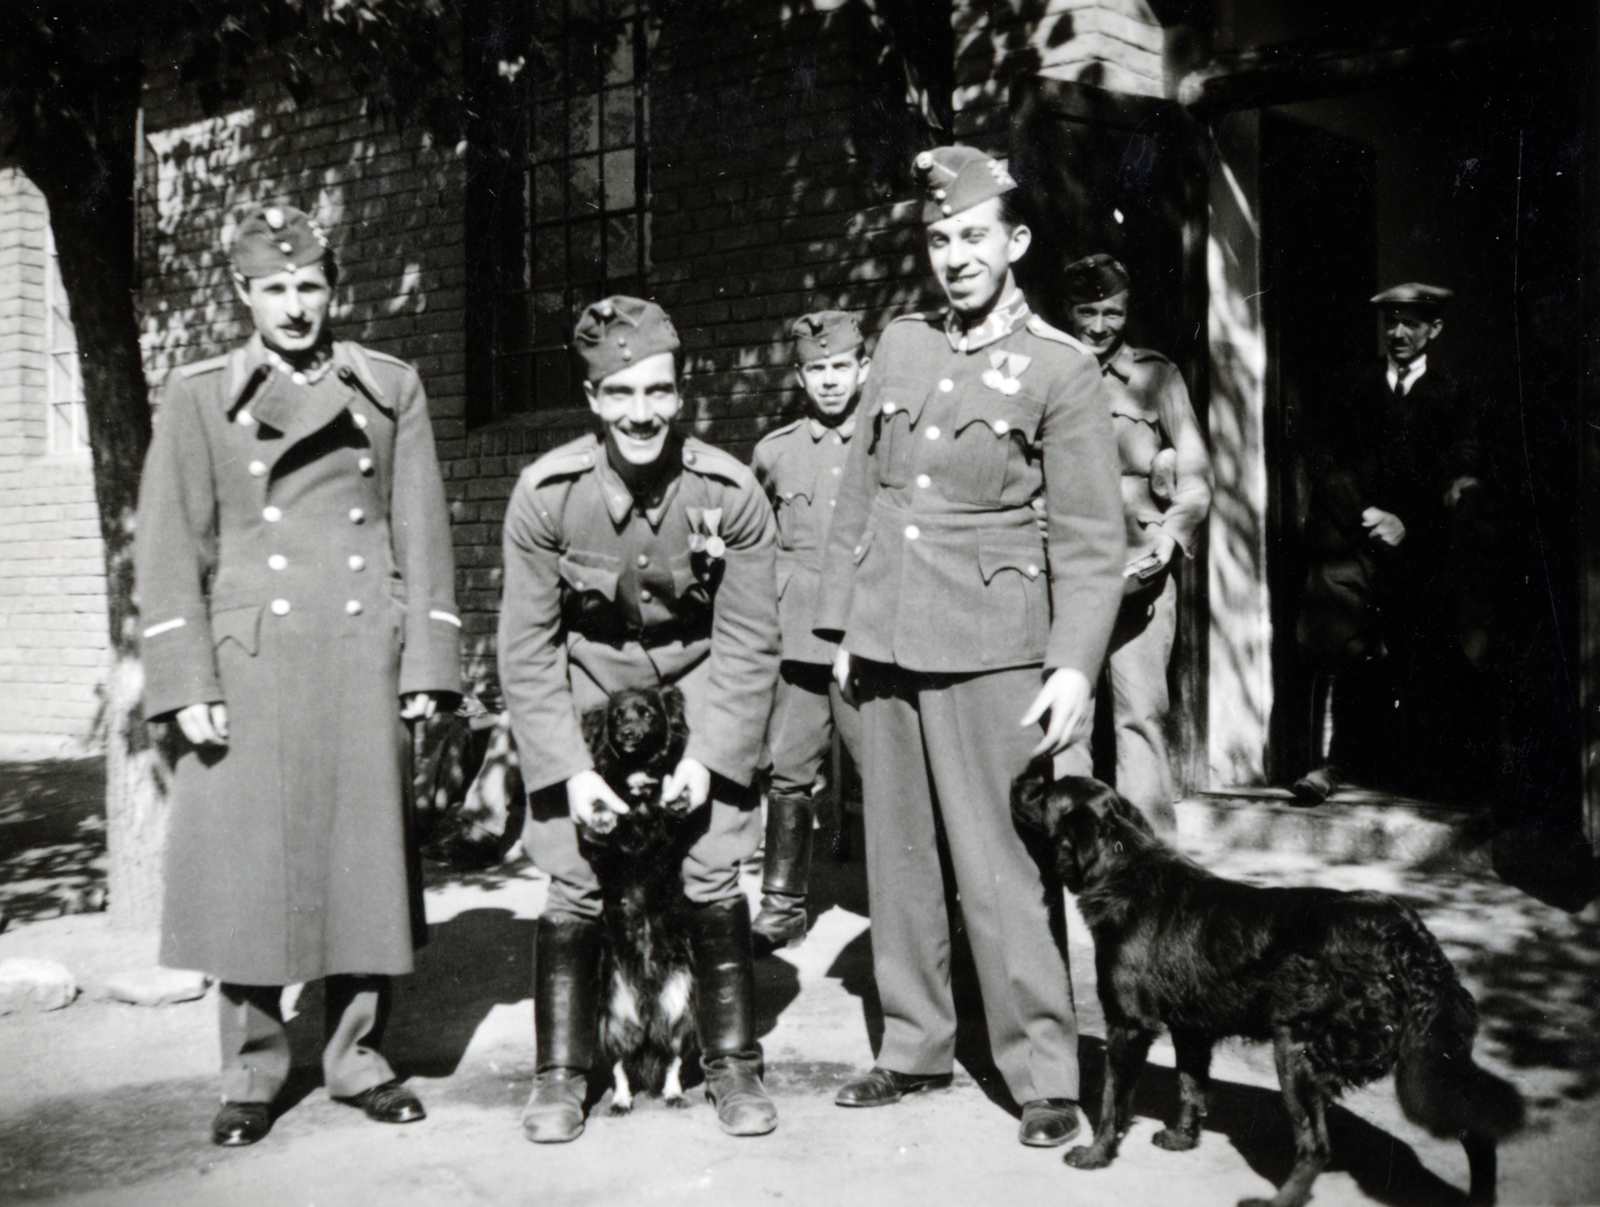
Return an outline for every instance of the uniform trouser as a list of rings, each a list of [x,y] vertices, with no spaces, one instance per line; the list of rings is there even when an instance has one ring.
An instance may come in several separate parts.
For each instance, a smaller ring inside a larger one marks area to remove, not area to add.
[[[695,904],[708,904],[740,898],[739,865],[758,849],[762,835],[758,793],[713,774],[710,801],[694,820],[705,828],[686,855],[682,867],[686,899]],[[528,796],[529,816],[523,832],[523,844],[537,867],[551,878],[545,913],[593,919],[600,917],[603,903],[598,880],[578,844],[576,828],[569,815],[564,783],[558,783]],[[608,693],[575,662],[569,676],[575,704],[580,714],[607,701]],[[710,661],[707,657],[676,683],[686,696],[708,689]],[[637,687],[661,687],[647,663]]]
[[[859,680],[864,737],[864,815],[874,969],[885,1021],[878,1065],[907,1074],[947,1074],[953,1066],[957,1019],[950,984],[951,939],[937,836],[942,826],[978,973],[992,1053],[1015,1101],[1079,1097],[1076,1021],[1068,969],[1050,926],[1051,899],[1062,892],[1031,857],[1012,821],[1009,802],[1012,779],[1024,769],[1041,732],[1018,724],[1042,683],[1038,666],[959,676],[928,675],[862,661]]]
[[[1111,638],[1106,676],[1109,685],[1116,745],[1116,789],[1141,811],[1158,831],[1170,833],[1176,828],[1173,784],[1166,731],[1169,697],[1167,673],[1176,633],[1177,591],[1173,577],[1168,573],[1164,586],[1158,593],[1136,595],[1125,600]]]
[[[843,698],[829,666],[786,660],[782,665],[768,736],[773,764],[771,788],[774,795],[808,795],[814,787],[828,752],[835,725],[851,757],[859,764],[861,752],[861,721],[858,709]]]
[[[287,1081],[291,1065],[289,1038],[281,1013],[282,986],[256,986],[221,982],[219,990],[223,1101],[271,1103]],[[324,980],[325,1041],[322,1059],[326,1089],[334,1097],[351,1097],[393,1078],[393,1070],[378,1050],[390,1003],[390,980],[387,976],[333,975]]]

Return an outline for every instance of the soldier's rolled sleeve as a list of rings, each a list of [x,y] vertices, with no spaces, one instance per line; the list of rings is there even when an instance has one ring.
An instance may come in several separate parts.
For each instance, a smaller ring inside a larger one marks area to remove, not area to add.
[[[424,390],[415,371],[408,369],[397,412],[390,508],[391,528],[395,557],[407,589],[405,640],[401,658],[399,689],[403,695],[417,692],[460,693],[460,618],[454,595],[453,553],[448,512]]]
[[[1049,564],[1052,592],[1052,621],[1046,657],[1047,669],[1074,668],[1093,680],[1101,668],[1122,597],[1126,544],[1119,476],[1119,459],[1108,397],[1094,358],[1085,356],[1052,384],[1041,429],[1049,537]]]
[[[1213,490],[1213,480],[1207,445],[1196,418],[1187,389],[1180,373],[1174,367],[1169,369],[1157,400],[1158,411],[1177,455],[1177,484],[1169,507],[1163,515],[1161,528],[1173,537],[1186,556],[1194,557],[1196,533],[1208,514]]]
[[[572,696],[562,622],[559,572],[560,542],[556,524],[526,473],[514,491],[507,510],[503,536],[503,595],[498,634],[498,666],[502,690],[518,747],[524,786],[531,794],[593,767]]]
[[[779,626],[776,590],[776,523],[764,493],[752,483],[750,488],[731,492],[724,497],[732,512],[723,516],[721,531],[726,546],[724,571],[715,596],[706,712],[711,720],[692,729],[685,755],[738,785],[749,785],[760,757],[779,672]]]
[[[144,676],[144,706],[147,717],[158,718],[195,703],[218,702],[224,699],[215,659],[206,585],[216,559],[216,516],[212,482],[212,458],[193,389],[181,380],[166,388],[143,471],[138,505],[135,547],[136,592],[140,606]]]
[[[858,408],[857,433],[851,441],[834,513],[824,545],[813,632],[825,640],[836,642],[843,640],[855,570],[854,552],[868,521],[876,485],[871,453],[879,411],[877,375],[872,376],[865,385]]]

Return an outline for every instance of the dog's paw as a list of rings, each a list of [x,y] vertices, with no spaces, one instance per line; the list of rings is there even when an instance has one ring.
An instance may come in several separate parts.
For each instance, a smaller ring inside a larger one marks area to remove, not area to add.
[[[631,1114],[633,1107],[631,1101],[625,1102],[612,1101],[607,1111],[608,1116],[615,1117],[624,1117]]]
[[[1157,1147],[1171,1152],[1185,1151],[1197,1148],[1201,1140],[1198,1134],[1192,1135],[1170,1128],[1163,1128],[1152,1136],[1152,1143]]]
[[[680,1093],[675,1095],[669,1094],[662,1099],[665,1107],[677,1110],[685,1110],[689,1108],[689,1102],[683,1094]]]
[[[1068,1151],[1063,1158],[1064,1163],[1071,1167],[1082,1170],[1102,1169],[1112,1162],[1109,1154],[1092,1145],[1076,1147]]]

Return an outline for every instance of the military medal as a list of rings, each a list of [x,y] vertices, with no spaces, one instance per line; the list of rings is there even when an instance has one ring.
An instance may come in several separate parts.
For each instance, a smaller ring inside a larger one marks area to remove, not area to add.
[[[720,535],[721,508],[703,509],[690,507],[685,509],[690,525],[689,546],[692,553],[702,553],[712,559],[721,559],[726,551],[726,543]]]
[[[989,352],[991,367],[982,374],[981,379],[984,385],[1007,396],[1016,394],[1020,389],[1019,375],[1031,364],[1031,357],[1017,353],[998,350]]]

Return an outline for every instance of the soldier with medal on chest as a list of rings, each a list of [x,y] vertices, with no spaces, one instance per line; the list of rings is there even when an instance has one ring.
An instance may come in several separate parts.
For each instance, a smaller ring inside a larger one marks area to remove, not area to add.
[[[1020,1140],[1035,1147],[1065,1143],[1078,1129],[1077,1039],[1070,984],[1049,920],[1052,873],[1036,864],[1011,821],[1010,786],[1033,758],[1055,755],[1086,736],[1093,692],[1122,595],[1124,533],[1110,406],[1095,357],[1081,344],[1032,315],[1011,270],[1032,239],[1007,197],[1016,185],[1001,164],[972,147],[942,147],[918,156],[928,259],[951,311],[896,319],[880,338],[827,544],[815,628],[843,648],[835,672],[858,693],[862,715],[864,812],[875,976],[886,1022],[877,1066],[837,1095],[840,1106],[877,1107],[950,1080],[957,1026],[947,967],[950,945],[943,859],[948,858],[971,937],[994,1059],[1022,1113]],[[1048,524],[1048,558],[1039,520],[1041,505]]]
[[[690,736],[684,757],[662,786],[663,801],[681,800],[705,828],[683,862],[684,892],[690,908],[696,998],[706,1084],[725,1132],[762,1135],[776,1127],[776,1111],[761,1082],[761,1051],[753,1031],[751,918],[737,872],[761,841],[759,802],[750,786],[761,755],[779,664],[774,522],[768,501],[749,469],[732,455],[672,429],[683,405],[678,386],[678,335],[664,311],[651,301],[619,296],[589,305],[577,324],[573,342],[584,366],[586,395],[601,429],[546,454],[522,473],[508,506],[503,540],[505,572],[498,655],[500,674],[530,803],[523,843],[552,884],[536,933],[537,1079],[521,1120],[526,1137],[540,1144],[573,1140],[583,1132],[589,1071],[596,1057],[601,895],[597,880],[578,843],[578,825],[605,832],[627,808],[594,769],[579,718],[619,689],[676,685],[684,694]]]

